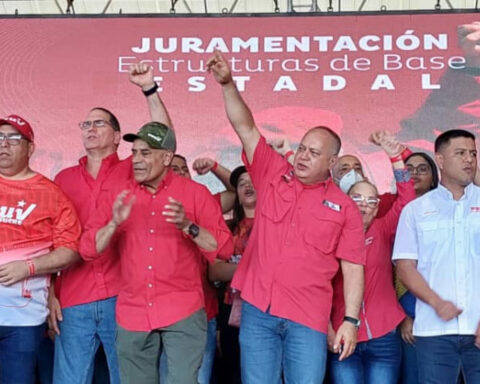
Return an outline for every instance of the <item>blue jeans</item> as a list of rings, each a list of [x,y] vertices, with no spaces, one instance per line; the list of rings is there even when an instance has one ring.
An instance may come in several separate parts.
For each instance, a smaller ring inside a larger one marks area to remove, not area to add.
[[[45,324],[37,326],[0,326],[0,383],[5,384],[33,384],[35,377],[35,369],[37,353],[45,331]]]
[[[207,338],[207,342],[204,355],[202,360],[202,364],[199,371],[198,376],[198,384],[209,384],[210,382],[216,349],[216,340],[217,324],[216,317],[208,321]]]
[[[419,382],[418,376],[417,357],[417,349],[416,344],[412,345],[402,340],[401,342],[402,346],[402,358],[401,367],[400,384],[418,384]]]
[[[240,332],[241,366],[242,384],[280,384],[283,370],[284,384],[308,384],[321,384],[324,378],[327,352],[326,334],[289,320],[278,317],[265,313],[246,302],[243,302]]]
[[[459,374],[462,369],[466,384],[476,383],[480,383],[480,349],[474,345],[475,337],[472,335],[447,335],[445,336],[421,337],[416,337],[417,355],[418,360],[419,380],[422,384],[456,384]]]
[[[84,384],[92,382],[95,354],[101,342],[104,349],[110,373],[110,384],[116,384],[120,383],[118,363],[115,343],[116,333],[115,308],[116,297],[106,299],[62,309],[63,321],[59,323],[60,334],[55,337],[54,377],[53,382],[57,384],[70,383]]]
[[[396,331],[393,331],[384,336],[372,339],[368,341],[358,343],[354,353],[348,358],[342,361],[338,361],[339,355],[337,354],[329,353],[328,361],[330,378],[332,384],[375,384],[379,383],[386,384],[396,384],[398,380],[401,360],[401,347],[400,338]]]
[[[216,338],[217,324],[216,317],[208,321],[207,336],[207,341],[205,350],[202,361],[202,364],[199,370],[198,377],[198,384],[209,384],[210,382],[216,349]],[[167,371],[167,366],[166,355],[163,349],[160,358],[160,368],[159,372],[160,376],[160,384],[166,383]]]

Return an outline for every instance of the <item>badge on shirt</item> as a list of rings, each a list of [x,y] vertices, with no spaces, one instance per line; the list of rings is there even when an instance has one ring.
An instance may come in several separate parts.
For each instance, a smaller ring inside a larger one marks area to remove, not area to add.
[[[480,207],[470,207],[470,211],[472,212],[476,212],[476,213],[480,212]]]
[[[323,203],[323,205],[337,212],[339,212],[341,211],[341,207],[340,205],[327,200],[324,200]]]

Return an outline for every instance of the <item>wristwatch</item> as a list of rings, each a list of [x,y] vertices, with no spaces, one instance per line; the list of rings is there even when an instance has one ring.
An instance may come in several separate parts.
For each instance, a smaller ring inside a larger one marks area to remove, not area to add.
[[[190,235],[192,239],[195,239],[199,234],[200,230],[199,226],[194,223],[191,223],[187,229],[188,235]]]
[[[362,322],[358,319],[352,317],[346,316],[345,316],[343,320],[345,323],[345,321],[351,323],[357,328],[359,328],[361,323]]]

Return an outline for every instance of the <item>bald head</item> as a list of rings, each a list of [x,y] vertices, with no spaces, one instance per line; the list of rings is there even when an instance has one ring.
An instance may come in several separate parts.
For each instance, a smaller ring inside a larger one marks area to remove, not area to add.
[[[332,176],[337,184],[341,178],[348,172],[353,169],[362,176],[364,176],[362,166],[360,160],[356,156],[347,154],[339,157],[332,170]]]
[[[327,127],[314,127],[307,132],[302,139],[295,156],[294,163],[294,171],[298,179],[305,184],[313,184],[324,181],[330,176],[330,170],[333,166],[336,160],[339,149],[341,144],[340,139],[337,134]]]

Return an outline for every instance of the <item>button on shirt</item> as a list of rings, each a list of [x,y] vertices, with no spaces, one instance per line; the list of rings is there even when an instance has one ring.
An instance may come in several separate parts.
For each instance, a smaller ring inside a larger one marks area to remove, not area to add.
[[[441,185],[435,190],[431,191],[407,205],[401,215],[394,247],[393,260],[408,259],[417,261],[417,268],[431,289],[437,293],[442,299],[450,301],[463,310],[459,316],[449,321],[444,321],[438,317],[434,309],[419,299],[416,303],[416,315],[414,323],[414,336],[433,336],[454,334],[473,335],[480,321],[480,302],[479,298],[480,284],[480,188],[470,183],[465,189],[464,195],[458,200],[454,200],[452,193]]]
[[[360,213],[355,203],[330,180],[313,185],[304,185],[294,176],[292,166],[267,145],[265,140],[262,136],[255,150],[253,161],[247,167],[257,192],[257,206],[254,224],[247,247],[232,281],[232,287],[242,292],[242,298],[263,311],[269,310],[269,314],[291,320],[319,331],[326,333],[332,303],[332,286],[331,282],[339,267],[339,258],[361,264],[365,263],[365,251],[363,227]],[[244,154],[244,163],[248,163]]]
[[[98,200],[96,212],[92,216],[82,237],[80,248],[82,254],[92,258],[98,257],[95,251],[95,235],[98,229],[106,225],[111,218],[113,202],[120,191],[128,190],[137,197],[129,217],[116,231],[109,245],[117,247],[121,262],[121,286],[117,301],[116,314],[118,324],[129,331],[147,331],[171,325],[189,316],[204,306],[204,298],[201,273],[201,259],[205,257],[212,262],[217,256],[228,260],[233,250],[232,237],[223,219],[220,208],[210,193],[204,186],[175,174],[170,169],[158,187],[157,191],[153,194],[130,178],[123,183],[116,179],[111,184],[107,181],[101,189],[108,188],[113,183],[116,188],[102,190]],[[162,214],[168,201],[168,197],[172,197],[183,204],[187,217],[201,227],[209,231],[217,241],[217,251],[208,252],[201,249],[189,238],[173,224],[167,222]]]
[[[64,270],[56,280],[55,284],[57,295],[63,308],[95,301],[112,297],[118,294],[120,283],[120,265],[114,252],[109,251],[103,253],[102,257],[89,262],[81,261]],[[87,156],[81,158],[78,165],[61,171],[55,178],[55,182],[73,202],[81,223],[84,228],[94,207],[102,184],[115,167],[120,161],[116,153],[102,159],[102,165],[95,180],[86,170]],[[130,159],[125,161],[130,164]]]

